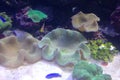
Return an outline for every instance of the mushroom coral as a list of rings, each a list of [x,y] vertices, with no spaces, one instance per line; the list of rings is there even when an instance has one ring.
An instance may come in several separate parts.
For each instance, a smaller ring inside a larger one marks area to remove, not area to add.
[[[38,23],[43,19],[46,19],[48,16],[44,13],[40,11],[36,10],[34,10],[30,9],[26,14],[27,14],[28,18],[32,19],[33,22]]]
[[[103,71],[101,67],[95,64],[90,63],[86,61],[79,61],[74,67],[72,75],[73,79],[74,80],[112,80],[111,76],[107,74],[103,74]]]
[[[70,64],[74,65],[75,64],[80,60],[83,59],[88,59],[90,56],[90,51],[88,47],[87,47],[85,43],[87,42],[87,41],[84,36],[80,33],[79,32],[67,29],[58,28],[50,32],[42,38],[42,40],[38,43],[40,44],[38,44],[41,49],[43,46],[42,52],[42,56],[44,59],[49,61],[54,60],[58,65],[62,66],[66,66]]]
[[[93,13],[85,14],[84,13],[80,11],[80,12],[76,14],[71,17],[72,21],[72,23],[73,27],[81,31],[90,32],[94,32],[98,31],[98,27],[99,29],[97,21],[101,20],[94,14]]]
[[[39,49],[38,44],[37,46],[38,40],[34,38],[30,35],[31,34],[25,33],[18,31],[19,32],[15,35],[17,36],[12,35],[4,38],[0,40],[0,65],[10,68],[15,68],[20,66],[24,64],[24,62],[29,63],[33,63],[38,61],[39,59],[40,61],[41,55],[41,49]]]

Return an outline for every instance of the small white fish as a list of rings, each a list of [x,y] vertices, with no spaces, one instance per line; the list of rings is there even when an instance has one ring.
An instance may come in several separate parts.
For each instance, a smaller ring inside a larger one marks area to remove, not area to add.
[[[73,7],[72,10],[73,13],[75,11],[77,7]]]

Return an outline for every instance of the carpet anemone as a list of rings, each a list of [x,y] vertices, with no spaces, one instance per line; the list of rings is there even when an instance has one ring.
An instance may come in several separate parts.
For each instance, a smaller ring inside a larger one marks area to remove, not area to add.
[[[98,31],[99,27],[97,22],[100,21],[99,17],[98,17],[94,14],[92,13],[86,14],[80,11],[80,12],[76,14],[71,17],[72,21],[71,21],[74,28],[80,30],[78,31],[90,32],[94,32]]]
[[[54,60],[57,64],[61,66],[65,66],[70,64],[74,64],[73,65],[77,63],[78,61],[82,59],[82,58],[87,59],[90,57],[90,51],[88,47],[87,47],[85,43],[88,41],[84,38],[84,36],[83,35],[76,31],[74,31],[67,29],[58,28],[54,30],[49,33],[43,37],[43,39],[39,42],[38,46],[39,44],[39,48],[42,48],[43,46],[42,52],[42,56],[44,59],[49,61]]]
[[[15,37],[14,35],[8,36],[0,40],[0,64],[5,67],[11,68],[15,68],[20,66],[24,64],[24,62],[31,63],[38,62],[36,61],[40,60],[41,56],[41,49],[38,47],[37,42],[38,44],[38,40],[31,36],[30,34],[19,31],[18,32],[18,33]]]

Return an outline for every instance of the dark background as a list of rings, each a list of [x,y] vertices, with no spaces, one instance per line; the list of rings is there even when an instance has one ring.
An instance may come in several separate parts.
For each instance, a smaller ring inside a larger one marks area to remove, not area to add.
[[[99,24],[103,24],[106,25],[110,23],[110,17],[111,13],[115,10],[117,6],[120,6],[120,0],[16,0],[18,2],[15,2],[15,0],[4,0],[0,0],[0,12],[6,12],[8,15],[13,16],[17,13],[22,9],[26,7],[27,6],[29,6],[33,8],[34,9],[38,9],[44,12],[48,15],[49,18],[47,24],[49,24],[53,26],[53,28],[56,28],[56,26],[63,26],[63,27],[71,25],[70,20],[71,16],[72,16],[80,11],[81,11],[85,13],[93,13],[97,15],[99,18],[100,16],[100,20]],[[108,39],[114,44],[115,44],[118,49],[120,49],[120,37],[114,37],[116,38],[109,37],[107,36]],[[76,9],[74,11],[72,10],[75,6]]]

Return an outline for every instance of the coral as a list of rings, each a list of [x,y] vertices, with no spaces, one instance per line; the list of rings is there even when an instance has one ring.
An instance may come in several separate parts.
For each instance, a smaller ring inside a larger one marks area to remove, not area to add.
[[[106,27],[101,27],[100,30],[102,33],[108,36],[113,37],[119,36],[120,34],[116,32],[113,25],[111,24]]]
[[[98,31],[93,34],[94,38],[92,39],[104,39],[105,41],[105,37],[101,31]]]
[[[17,32],[16,36],[12,35],[11,35],[0,40],[0,64],[3,66],[10,68],[15,68],[20,66],[23,65],[24,62],[31,63],[38,62],[36,61],[40,60],[41,56],[41,49],[39,49],[38,44],[37,46],[38,40],[34,38],[29,34],[24,32],[19,31],[15,31]]]
[[[98,75],[91,79],[94,80],[112,80],[111,76],[107,74],[101,74],[103,75]]]
[[[52,61],[50,60],[55,60],[56,63],[61,66],[65,66],[71,64],[73,65],[83,58],[86,59],[88,59],[90,55],[90,51],[88,47],[87,47],[85,43],[88,41],[84,38],[84,36],[83,35],[76,31],[73,31],[68,29],[68,30],[60,28],[58,28],[50,32],[46,35],[43,38],[39,43],[40,44],[38,44],[40,48],[45,47],[42,50],[42,56],[45,60]]]
[[[15,24],[18,26],[15,26],[22,30],[29,32],[36,32],[39,28],[40,30],[40,26],[42,26],[42,20],[47,17],[44,16],[46,15],[41,12],[36,10],[35,11],[33,10],[28,6],[29,7],[26,7],[16,14],[15,19],[16,19]]]
[[[110,17],[111,19],[111,23],[113,26],[113,27],[117,33],[120,33],[120,19],[119,21],[120,17],[120,14],[119,16],[120,10],[120,6],[118,6],[112,13]]]
[[[118,50],[114,47],[112,43],[105,41],[101,39],[96,39],[98,40],[90,40],[88,44],[87,44],[91,51],[91,55],[94,59],[98,60],[102,60],[106,62],[112,61],[113,60],[113,56],[117,53],[118,53]]]
[[[103,74],[103,71],[101,67],[95,64],[89,63],[86,61],[79,61],[74,67],[74,69],[72,75],[74,80],[112,80],[111,76],[107,74]]]
[[[40,11],[36,10],[35,10],[29,9],[31,10],[28,10],[26,14],[27,14],[28,18],[32,19],[33,22],[38,23],[43,19],[47,18],[47,15]]]
[[[0,15],[0,29],[1,31],[8,28],[12,27],[12,21],[10,17],[8,17],[8,16],[5,12],[1,12]]]
[[[90,32],[94,32],[98,31],[98,27],[99,29],[97,21],[101,20],[94,14],[93,13],[85,14],[84,13],[80,11],[80,12],[75,15],[74,15],[71,17],[72,21],[72,23],[73,27],[81,31]]]
[[[3,34],[7,37],[1,39],[0,42],[0,64],[3,66],[11,68],[15,68],[20,66],[24,64],[25,62],[28,63],[34,63],[38,61],[42,58],[48,61],[50,61],[54,60],[58,65],[63,66],[67,66],[72,64],[72,66],[82,59],[86,59],[86,60],[90,58],[90,49],[86,46],[87,40],[80,33],[76,31],[68,30],[60,28],[59,28],[50,32],[41,39],[43,40],[40,41],[36,39],[28,33],[22,31],[16,30],[12,31],[14,32],[8,31],[5,33]],[[9,34],[11,35],[8,35]]]

